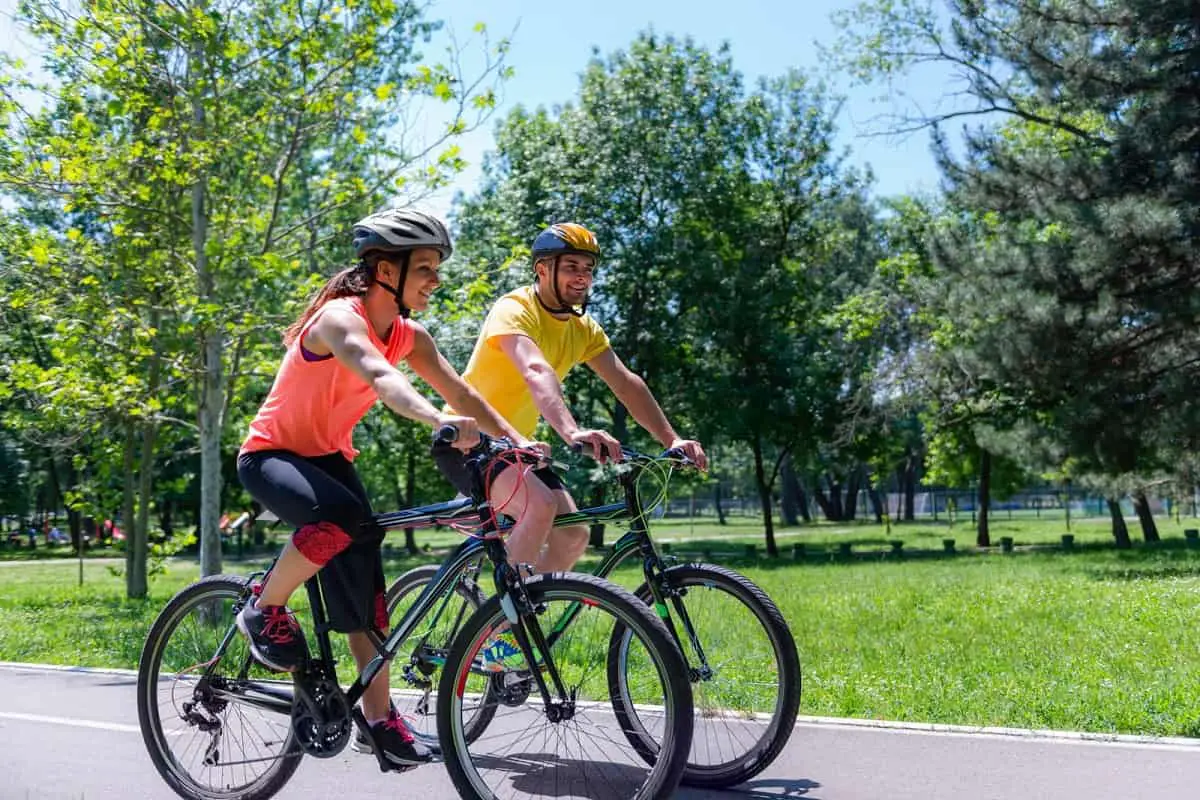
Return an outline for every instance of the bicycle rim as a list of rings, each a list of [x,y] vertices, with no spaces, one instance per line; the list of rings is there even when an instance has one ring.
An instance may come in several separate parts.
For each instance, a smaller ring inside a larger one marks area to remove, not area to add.
[[[148,635],[139,671],[138,692],[139,716],[148,749],[163,778],[181,796],[206,800],[263,800],[278,791],[298,766],[300,751],[294,746],[289,715],[251,703],[251,696],[277,695],[281,704],[292,692],[291,680],[280,680],[251,660],[244,638],[234,630],[234,608],[245,588],[237,578],[210,578],[184,590],[168,604]],[[226,648],[218,654],[221,644],[227,640]]]
[[[502,676],[509,687],[523,679],[531,684],[525,702],[502,704],[486,734],[473,742],[467,739],[463,720],[485,681],[495,679],[480,668],[481,653],[493,643],[505,617],[498,597],[490,601],[467,623],[453,650],[442,679],[439,718],[449,771],[463,797],[485,798],[521,796],[655,798],[668,796],[678,784],[691,734],[691,694],[680,657],[663,626],[632,594],[591,576],[553,574],[527,582],[538,623],[547,626],[560,618],[571,603],[582,602],[582,611],[560,635],[550,654],[570,702],[570,716],[556,721],[534,684],[522,654],[503,664]],[[642,718],[658,718],[657,757],[649,763],[631,746],[622,732],[606,671],[612,634],[619,625],[629,631],[630,663],[639,662],[628,690],[638,703]],[[542,670],[548,684],[554,685],[549,671]]]
[[[483,595],[475,585],[460,581],[454,583],[450,594],[438,598],[400,650],[390,671],[391,697],[397,709],[407,720],[412,731],[428,743],[437,743],[436,707],[438,685],[442,667],[455,637],[464,624],[484,601]],[[387,596],[389,617],[394,622],[401,619],[439,571],[437,564],[412,569],[399,577],[390,588]],[[484,697],[466,730],[470,739],[480,735],[490,722],[495,706]]]
[[[776,758],[789,738],[798,711],[801,677],[794,641],[778,609],[757,586],[736,572],[712,565],[683,565],[667,571],[672,588],[685,590],[682,600],[692,630],[705,657],[702,662],[673,603],[669,603],[670,619],[682,644],[693,682],[695,724],[683,783],[696,786],[723,787],[739,784],[760,772]],[[646,757],[653,757],[654,719],[643,722],[625,688],[625,635],[616,644],[617,660],[611,665],[610,678],[622,701],[631,707],[629,731],[647,730],[641,745],[637,735],[630,741]],[[643,586],[637,594],[650,603],[649,590]],[[707,666],[708,673],[696,675]]]

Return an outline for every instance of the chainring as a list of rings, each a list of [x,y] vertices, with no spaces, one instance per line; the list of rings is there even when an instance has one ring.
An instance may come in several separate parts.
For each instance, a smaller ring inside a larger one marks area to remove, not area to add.
[[[350,707],[340,687],[335,681],[325,678],[310,678],[297,681],[297,696],[293,705],[292,726],[298,746],[307,754],[319,758],[329,758],[338,755],[349,742],[353,727]],[[306,691],[311,703],[298,695]]]

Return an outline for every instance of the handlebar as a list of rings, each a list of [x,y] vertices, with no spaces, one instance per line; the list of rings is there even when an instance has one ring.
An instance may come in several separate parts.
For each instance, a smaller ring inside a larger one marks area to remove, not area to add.
[[[643,462],[663,460],[672,461],[685,468],[695,466],[694,462],[686,456],[680,448],[669,448],[664,450],[656,456],[645,454],[622,445],[621,450],[623,457],[627,460],[635,462]],[[591,450],[586,450],[582,443],[574,443],[569,446],[571,451],[577,454],[584,454],[594,458]]]
[[[621,451],[624,458],[633,462],[643,462],[661,460],[671,461],[682,467],[693,467],[696,465],[678,448],[671,448],[664,450],[656,456],[641,453],[622,445]],[[516,449],[514,444],[506,438],[498,438],[479,432],[480,444],[471,449],[476,453],[492,455]],[[434,442],[450,444],[457,441],[459,432],[456,426],[447,424],[437,428],[433,435]],[[592,455],[580,442],[568,446],[573,453]],[[532,463],[542,460],[529,455],[520,453],[519,457]]]
[[[436,443],[445,443],[449,444],[457,441],[459,431],[455,425],[445,424],[436,429],[433,435],[433,441]]]
[[[479,431],[479,444],[470,449],[473,454],[491,456],[506,452],[513,453],[521,460],[531,463],[538,463],[541,459],[523,451],[506,437],[494,437]],[[433,435],[433,442],[451,444],[458,439],[459,432],[456,426],[448,424],[437,428]]]

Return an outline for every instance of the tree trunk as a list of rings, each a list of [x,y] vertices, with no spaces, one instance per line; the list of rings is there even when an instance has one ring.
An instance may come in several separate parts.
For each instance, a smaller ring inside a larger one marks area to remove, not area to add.
[[[977,518],[977,547],[990,547],[989,517],[991,468],[991,456],[989,451],[983,450],[981,454],[978,497],[979,512]]]
[[[851,473],[848,480],[845,500],[843,508],[843,517],[844,521],[852,521],[856,519],[857,511],[858,496],[861,484],[863,470],[861,466],[854,469]]]
[[[136,525],[132,519],[126,521],[127,575],[127,598],[144,598],[148,592],[147,558],[148,550],[150,510],[155,468],[154,457],[157,432],[157,424],[151,419],[142,424],[142,437],[139,464],[138,508]],[[147,378],[147,396],[153,398],[158,394],[161,375],[162,356],[160,343],[156,336]],[[161,313],[156,306],[151,315],[150,326],[156,332],[161,326]]]
[[[873,480],[869,480],[868,484],[868,497],[871,504],[876,524],[883,524],[883,503],[882,498]]]
[[[164,499],[158,506],[159,525],[165,539],[171,539],[173,536],[173,513],[174,501],[170,499]],[[261,545],[261,526],[255,524],[255,534],[256,544]]]
[[[842,490],[840,482],[831,471],[827,476],[829,487],[828,494],[830,510],[834,513],[830,521],[842,521],[845,519],[842,496]]]
[[[153,422],[147,422],[142,427],[142,438],[139,468],[138,507],[136,525],[126,527],[127,569],[127,598],[142,598],[147,596],[148,590],[147,562],[150,521],[150,509],[153,490],[153,479],[155,470],[154,451],[157,434],[157,425]],[[152,378],[151,383],[157,382]]]
[[[135,593],[137,589],[134,567],[134,558],[130,531],[135,514],[136,428],[132,418],[127,418],[124,424],[125,428],[123,450],[122,481],[122,506],[121,511],[122,523],[126,531],[125,560],[126,598],[136,598],[144,596]]]
[[[813,482],[814,492],[814,497],[822,512],[828,521],[836,521],[833,508],[829,498],[824,492],[821,486],[821,480],[818,476]]]
[[[790,454],[782,461],[780,474],[781,484],[781,510],[784,524],[788,526],[795,526],[799,524],[798,511],[799,513],[801,490],[793,468]]]
[[[1156,523],[1149,506],[1149,502],[1144,490],[1139,489],[1134,493],[1133,498],[1134,507],[1141,525],[1145,542],[1159,542],[1160,538]]]
[[[618,402],[614,406],[612,415],[613,423],[613,429],[612,434],[620,443],[625,444],[628,433],[628,422],[629,414],[627,409],[622,403]]]
[[[223,570],[219,524],[222,485],[221,442],[223,407],[223,330],[218,320],[207,319],[199,327],[203,372],[198,395],[198,419],[201,459],[200,546],[201,577],[219,573]],[[215,277],[207,258],[206,250],[208,223],[206,204],[207,177],[203,170],[194,180],[191,193],[192,245],[200,304],[220,307],[220,299],[217,295]],[[200,86],[192,84],[192,107],[193,137],[203,140],[205,113]],[[202,53],[195,49],[189,56],[191,74],[202,75]],[[195,3],[196,11],[203,13],[206,6],[204,0]]]
[[[813,521],[809,506],[809,498],[804,483],[797,474],[796,478],[798,491],[798,509],[802,520],[806,523],[811,523]]]
[[[1132,545],[1128,530],[1120,507],[1118,499],[1108,498],[1107,503],[1109,509],[1112,522],[1112,532],[1118,548],[1123,549],[1131,548]]]
[[[906,462],[904,474],[904,514],[903,519],[906,521],[915,521],[915,515],[916,459],[916,455],[910,453]]]
[[[403,508],[412,508],[415,504],[416,458],[416,451],[415,447],[408,447],[406,455],[406,465],[405,494],[403,504]],[[419,552],[415,539],[415,528],[407,527],[404,531],[406,548],[410,554],[415,555]]]
[[[726,518],[723,506],[723,501],[720,478],[714,484],[714,504],[718,518],[719,524],[723,526],[727,524]]]
[[[752,440],[752,446],[754,458],[756,482],[759,493],[765,531],[767,553],[772,557],[777,557],[778,553],[774,535],[771,496],[770,487],[767,483],[765,475],[761,438],[756,435]]]
[[[595,522],[590,525],[589,532],[589,546],[597,548],[603,548],[604,544],[605,524],[601,522]],[[605,488],[601,483],[593,487],[589,501],[591,506],[597,506],[603,504],[605,495]]]

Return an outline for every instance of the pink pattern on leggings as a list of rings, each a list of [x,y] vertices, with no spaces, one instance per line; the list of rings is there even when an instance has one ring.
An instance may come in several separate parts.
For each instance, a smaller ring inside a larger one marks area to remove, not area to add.
[[[352,543],[349,535],[339,526],[330,522],[319,522],[303,526],[294,533],[292,539],[294,545],[301,554],[312,563],[322,566]]]
[[[387,631],[389,626],[389,616],[386,606],[384,594],[381,592],[376,594],[375,599],[375,628],[382,633]]]

